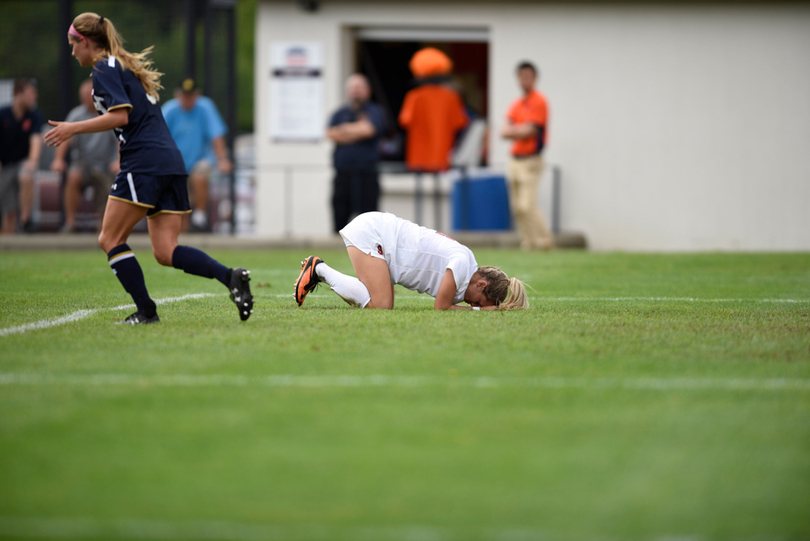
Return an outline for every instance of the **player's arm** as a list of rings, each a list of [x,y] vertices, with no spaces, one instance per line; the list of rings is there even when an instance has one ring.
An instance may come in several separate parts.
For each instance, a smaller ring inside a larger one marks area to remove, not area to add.
[[[44,140],[50,146],[55,146],[60,145],[71,138],[74,134],[89,133],[105,131],[127,125],[128,123],[129,107],[120,107],[105,113],[97,117],[91,119],[75,122],[59,122],[49,120],[49,124],[55,127],[46,134]]]
[[[469,306],[460,306],[453,303],[457,287],[455,280],[453,271],[449,267],[446,271],[441,283],[439,290],[434,303],[434,309],[442,310],[446,310],[450,309],[455,310],[469,310],[473,308]]]
[[[453,300],[457,289],[453,272],[451,269],[447,269],[440,285],[439,292],[434,303],[434,309],[443,310],[469,310],[473,309],[482,310],[493,310],[498,308],[494,306],[482,306],[484,307],[462,306],[453,304]]]
[[[461,306],[452,303],[457,289],[457,287],[452,269],[447,269],[440,285],[439,292],[434,303],[434,309],[442,310],[446,310],[450,309],[455,310],[496,310],[498,306]]]
[[[434,309],[443,310],[465,308],[453,304],[453,301],[457,288],[452,269],[447,268],[440,285],[439,290],[434,303]]]

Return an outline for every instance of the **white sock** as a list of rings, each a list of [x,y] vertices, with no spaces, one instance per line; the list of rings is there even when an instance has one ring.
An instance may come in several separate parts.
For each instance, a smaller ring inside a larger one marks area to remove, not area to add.
[[[317,275],[328,284],[334,292],[349,304],[357,306],[361,308],[365,308],[371,300],[368,289],[355,277],[349,276],[341,273],[333,269],[323,262],[318,264],[315,270]]]

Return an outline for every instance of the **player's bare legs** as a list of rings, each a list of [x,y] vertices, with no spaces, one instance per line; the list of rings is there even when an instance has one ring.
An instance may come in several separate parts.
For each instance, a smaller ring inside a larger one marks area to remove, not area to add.
[[[134,227],[146,214],[147,208],[136,205],[115,199],[109,198],[107,204],[103,219],[101,232],[98,239],[99,245],[104,252],[108,252],[117,246],[125,243]]]
[[[354,246],[349,246],[347,250],[358,279],[368,289],[371,299],[366,308],[391,309],[394,305],[394,293],[387,264],[384,260],[364,253]]]
[[[182,215],[170,213],[160,213],[147,219],[149,234],[154,256],[158,263],[164,266],[172,266],[172,259],[174,251],[178,245],[178,238],[180,231],[182,220]]]
[[[143,273],[134,253],[126,242],[133,228],[146,215],[148,208],[109,197],[98,241],[101,248],[107,253],[108,261],[113,272],[123,287],[131,296],[138,310],[120,323],[131,324],[143,324],[156,323],[160,321],[156,311],[156,305],[149,295],[146,287]]]
[[[237,306],[241,320],[246,321],[253,312],[253,298],[249,287],[250,271],[240,267],[229,269],[203,252],[191,247],[178,245],[178,238],[181,228],[183,214],[163,212],[148,218],[148,228],[154,256],[159,264],[184,270],[186,273],[211,279],[215,278],[229,289],[231,299]]]

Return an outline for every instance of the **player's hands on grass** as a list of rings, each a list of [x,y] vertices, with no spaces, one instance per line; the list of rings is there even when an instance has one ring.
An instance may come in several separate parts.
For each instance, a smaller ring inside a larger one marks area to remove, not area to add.
[[[66,122],[61,122],[49,120],[48,123],[55,127],[44,136],[45,143],[49,146],[58,146],[70,139],[75,133],[72,127],[72,123]]]

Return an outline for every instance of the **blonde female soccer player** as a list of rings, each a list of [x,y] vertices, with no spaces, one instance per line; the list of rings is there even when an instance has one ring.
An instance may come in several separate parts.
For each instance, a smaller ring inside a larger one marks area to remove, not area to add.
[[[317,256],[309,256],[302,264],[301,272],[295,284],[294,296],[298,305],[302,305],[307,294],[321,282],[326,282],[334,292],[348,303],[363,308],[391,309],[394,305],[393,285],[398,284],[408,289],[428,294],[435,298],[434,308],[439,310],[456,309],[489,310],[525,309],[529,306],[524,284],[516,278],[509,278],[500,269],[493,267],[479,267],[471,250],[465,246],[441,233],[418,225],[389,213],[369,212],[358,216],[340,231],[357,277],[345,275],[333,269]],[[463,302],[469,306],[457,306]]]
[[[148,228],[154,256],[160,264],[181,269],[190,274],[217,279],[227,287],[243,321],[248,319],[252,311],[253,301],[249,286],[249,271],[242,268],[228,268],[201,251],[178,243],[182,215],[191,212],[187,192],[187,174],[182,157],[169,132],[158,104],[159,79],[162,74],[152,69],[148,57],[151,47],[135,55],[123,49],[121,38],[110,20],[93,13],[83,13],[75,18],[68,32],[73,55],[84,68],[92,66],[93,100],[100,117],[76,122],[48,122],[54,127],[44,138],[51,147],[61,144],[77,134],[113,129],[119,141],[120,171],[112,186],[103,219],[98,245],[107,253],[110,266],[124,288],[133,298],[138,310],[121,323],[146,324],[159,322],[155,304],[147,292],[143,272],[127,242],[132,229],[145,216],[149,217]]]

